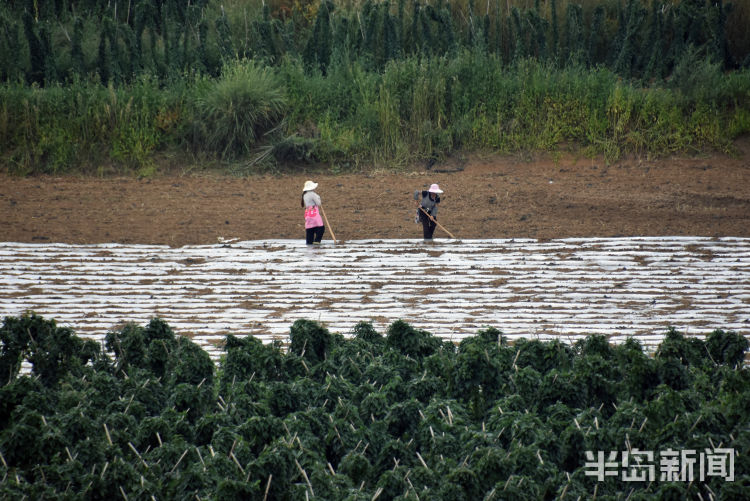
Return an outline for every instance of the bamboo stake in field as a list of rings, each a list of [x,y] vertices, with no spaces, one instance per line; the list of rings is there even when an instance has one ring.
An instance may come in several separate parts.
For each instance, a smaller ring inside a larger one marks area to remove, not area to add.
[[[320,208],[327,227],[328,227],[331,233],[333,239],[336,244],[337,240],[328,220],[322,206]]]
[[[419,206],[419,209],[433,222],[450,236],[451,238],[455,239],[457,238],[444,227],[426,211],[423,207]]]

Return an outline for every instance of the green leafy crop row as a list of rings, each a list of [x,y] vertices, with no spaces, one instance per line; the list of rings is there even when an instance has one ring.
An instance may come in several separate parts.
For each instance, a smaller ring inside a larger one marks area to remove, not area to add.
[[[227,336],[221,360],[217,368],[205,352],[157,318],[144,327],[132,324],[106,335],[106,353],[96,342],[79,340],[72,331],[33,314],[6,318],[0,331],[0,497],[43,499],[261,499],[398,500],[555,499],[563,498],[632,499],[742,499],[750,485],[750,372],[742,365],[749,341],[737,333],[715,330],[703,340],[686,337],[671,328],[652,357],[633,338],[613,347],[602,336],[590,336],[572,345],[523,339],[509,345],[498,330],[490,327],[456,345],[396,320],[382,336],[368,323],[358,323],[349,335],[333,334],[318,323],[300,319],[291,326],[288,346],[265,345],[253,337]],[[659,450],[703,450],[714,446],[737,450],[734,481],[713,477],[704,482],[626,482],[610,476],[601,482],[586,473],[586,451]],[[22,359],[31,363],[31,370],[19,375]]]

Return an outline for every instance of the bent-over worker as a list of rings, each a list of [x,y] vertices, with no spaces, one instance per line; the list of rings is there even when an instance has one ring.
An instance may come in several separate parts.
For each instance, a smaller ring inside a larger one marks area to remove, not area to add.
[[[417,213],[419,222],[421,222],[423,229],[423,238],[426,243],[432,242],[433,234],[436,227],[436,221],[438,209],[437,205],[441,202],[439,194],[443,193],[438,184],[432,184],[428,190],[416,190],[414,193],[414,199],[418,201]]]

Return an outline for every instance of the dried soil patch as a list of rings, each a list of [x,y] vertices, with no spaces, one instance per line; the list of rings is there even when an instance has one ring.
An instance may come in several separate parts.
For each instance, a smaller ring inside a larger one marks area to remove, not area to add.
[[[175,247],[192,244],[215,244],[225,239],[247,240],[305,238],[300,198],[302,186],[307,179],[315,179],[330,223],[338,240],[400,238],[421,238],[421,225],[415,224],[413,192],[436,181],[445,190],[438,220],[458,238],[538,238],[686,235],[750,237],[750,137],[736,142],[737,155],[708,154],[692,157],[681,156],[656,160],[628,159],[607,166],[602,160],[576,157],[542,157],[531,160],[490,155],[476,155],[427,170],[419,168],[400,173],[382,172],[337,175],[321,174],[311,169],[286,175],[237,178],[205,174],[185,176],[172,175],[142,180],[131,178],[32,177],[23,179],[0,174],[0,233],[2,241],[86,244],[111,242],[137,244],[165,244]],[[445,237],[438,227],[435,237]],[[462,170],[450,168],[459,162]]]

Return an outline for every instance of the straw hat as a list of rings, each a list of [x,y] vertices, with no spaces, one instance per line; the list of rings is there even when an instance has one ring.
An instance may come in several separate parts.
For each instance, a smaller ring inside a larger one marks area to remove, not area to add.
[[[434,193],[439,194],[443,193],[443,190],[440,189],[438,184],[432,184],[429,189],[428,191],[431,193]]]
[[[303,189],[303,191],[310,191],[316,189],[318,185],[319,184],[309,180],[305,182]]]

